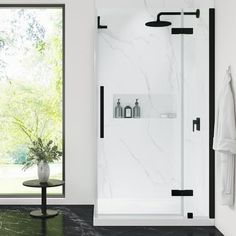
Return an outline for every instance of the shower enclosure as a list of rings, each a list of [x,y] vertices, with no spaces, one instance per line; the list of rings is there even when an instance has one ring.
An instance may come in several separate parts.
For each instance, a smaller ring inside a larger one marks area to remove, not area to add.
[[[94,225],[214,225],[214,168],[213,153],[211,148],[212,124],[208,121],[213,118],[214,112],[212,105],[214,101],[213,89],[214,83],[214,9],[205,8],[201,9],[179,9],[175,8],[167,9],[156,8],[142,9],[127,9],[98,9],[98,27],[96,47],[96,68],[98,91],[98,130],[97,153],[97,200],[95,208]],[[133,117],[136,98],[140,109],[140,117]],[[121,112],[118,116],[116,111],[119,98]]]

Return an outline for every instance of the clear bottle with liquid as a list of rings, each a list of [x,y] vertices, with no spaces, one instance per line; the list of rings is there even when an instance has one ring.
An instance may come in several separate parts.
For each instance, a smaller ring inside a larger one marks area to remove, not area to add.
[[[135,106],[133,108],[133,118],[140,118],[141,116],[141,111],[138,101],[138,99],[136,99]]]
[[[122,108],[120,104],[120,99],[118,99],[117,104],[115,108],[115,118],[122,118]]]

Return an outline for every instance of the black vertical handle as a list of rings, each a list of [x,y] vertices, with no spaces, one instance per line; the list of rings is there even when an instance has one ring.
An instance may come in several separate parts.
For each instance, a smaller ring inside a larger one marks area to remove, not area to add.
[[[104,86],[100,86],[100,138],[104,138]]]
[[[200,131],[200,118],[199,117],[194,120],[193,121],[193,133],[195,131],[195,127],[196,125],[196,130]]]

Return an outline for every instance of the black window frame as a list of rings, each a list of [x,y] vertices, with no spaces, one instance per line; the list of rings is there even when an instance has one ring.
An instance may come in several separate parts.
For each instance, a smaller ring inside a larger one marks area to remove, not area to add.
[[[62,122],[62,149],[63,153],[62,160],[62,180],[65,181],[65,4],[0,4],[0,9],[3,8],[61,8],[62,10],[62,42],[62,73]],[[1,191],[0,194],[0,199],[3,198],[37,198],[41,197],[41,193],[31,194],[1,194]],[[52,194],[48,193],[47,198],[65,198],[65,183],[62,187],[62,194]]]

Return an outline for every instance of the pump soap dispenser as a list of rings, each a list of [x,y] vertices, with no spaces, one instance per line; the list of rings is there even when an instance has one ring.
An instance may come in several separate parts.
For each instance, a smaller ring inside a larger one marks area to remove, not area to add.
[[[140,118],[141,114],[140,113],[140,107],[138,101],[138,99],[136,99],[135,106],[133,108],[133,118]]]
[[[115,108],[115,118],[122,118],[122,108],[120,104],[120,99],[118,99],[117,104],[117,106]]]

